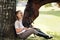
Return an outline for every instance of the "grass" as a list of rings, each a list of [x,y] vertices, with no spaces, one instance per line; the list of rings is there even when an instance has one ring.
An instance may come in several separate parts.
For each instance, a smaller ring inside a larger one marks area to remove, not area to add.
[[[59,14],[60,16],[60,11],[42,11],[44,12],[40,12],[40,14],[38,18],[34,21],[35,24],[33,25],[39,25],[41,28],[41,26],[47,28],[51,29],[52,30],[60,32],[58,29],[60,28],[60,18]]]
[[[48,34],[53,36],[53,39],[49,39],[51,40],[60,40],[60,11],[40,11],[40,13],[39,17],[35,20],[33,25],[36,27],[40,28],[40,29]],[[29,38],[27,39],[29,40],[49,40],[47,39],[46,39],[39,37],[35,36],[37,37]]]
[[[53,35],[53,38],[51,39],[46,39],[42,37],[37,37],[39,36],[29,38],[26,40],[60,40],[60,34],[55,32],[46,32],[51,35]],[[50,34],[50,33],[51,33],[52,34]]]
[[[52,15],[59,16],[60,18],[60,11],[56,11],[50,10],[52,11],[40,11],[41,14]]]

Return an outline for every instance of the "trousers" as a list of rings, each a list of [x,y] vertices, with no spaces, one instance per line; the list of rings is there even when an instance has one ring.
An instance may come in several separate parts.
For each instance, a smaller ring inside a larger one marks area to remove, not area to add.
[[[23,39],[29,38],[28,37],[32,34],[38,34],[38,31],[34,30],[36,29],[31,28],[29,29],[24,32],[20,34],[18,34],[19,37]]]

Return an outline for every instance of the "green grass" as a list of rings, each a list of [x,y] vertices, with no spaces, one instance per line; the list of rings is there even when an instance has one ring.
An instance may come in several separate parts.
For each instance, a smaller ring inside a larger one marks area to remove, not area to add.
[[[37,37],[31,37],[26,40],[60,40],[60,34],[56,32],[47,32],[48,34],[53,35],[53,38],[51,39],[44,39],[46,38],[35,36]]]
[[[35,25],[37,25],[45,27],[50,29],[56,31],[60,32],[58,29],[60,28],[60,11],[42,11],[44,12],[40,12],[40,14],[38,18],[34,21]]]
[[[37,28],[43,29],[41,30],[53,36],[53,39],[49,39],[52,40],[60,40],[60,11],[40,11],[40,13],[39,17],[35,20],[33,25],[39,27]],[[48,40],[40,37],[35,37],[33,38],[28,38],[28,40]]]
[[[60,18],[60,11],[56,11],[50,10],[52,11],[40,11],[40,14],[44,14],[49,15],[59,16]]]

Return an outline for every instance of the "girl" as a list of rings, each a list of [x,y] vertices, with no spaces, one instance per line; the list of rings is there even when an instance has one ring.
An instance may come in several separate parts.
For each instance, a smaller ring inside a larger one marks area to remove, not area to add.
[[[20,10],[15,12],[17,13],[14,15],[16,15],[16,19],[17,19],[15,22],[15,26],[16,32],[19,37],[23,39],[25,39],[32,34],[34,34],[38,36],[43,37],[47,39],[51,39],[53,37],[50,37],[44,33],[40,31],[35,30],[37,29],[31,28],[27,28],[23,26],[22,22],[23,16],[23,14]]]

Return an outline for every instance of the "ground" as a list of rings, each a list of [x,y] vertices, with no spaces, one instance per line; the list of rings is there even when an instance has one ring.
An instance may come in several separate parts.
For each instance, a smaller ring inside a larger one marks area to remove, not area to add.
[[[40,9],[40,12],[38,18],[35,20],[33,26],[34,24],[34,27],[40,28],[42,31],[54,37],[52,38],[54,39],[49,39],[51,40],[60,40],[60,8],[53,6],[55,7],[51,7],[45,8],[43,5]],[[31,36],[26,40],[49,40],[47,39],[45,39],[41,37],[35,36],[37,37],[33,37]],[[20,11],[24,12],[25,6],[23,5],[24,6],[19,5],[21,6],[17,6],[16,10],[22,10]],[[34,36],[34,35],[33,34],[33,36]]]
[[[49,39],[51,40],[60,40],[60,11],[56,11],[52,10],[54,11],[50,10],[52,11],[40,11],[40,13],[39,17],[35,20],[33,25],[38,28],[39,28],[44,32],[54,37],[52,38],[54,39]],[[49,40],[47,39],[45,39],[41,37],[36,37],[38,36],[34,37],[30,36],[32,37],[30,37],[26,40]]]

